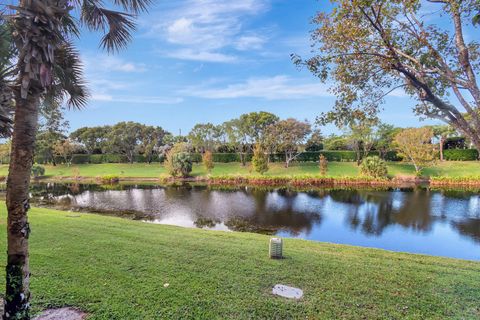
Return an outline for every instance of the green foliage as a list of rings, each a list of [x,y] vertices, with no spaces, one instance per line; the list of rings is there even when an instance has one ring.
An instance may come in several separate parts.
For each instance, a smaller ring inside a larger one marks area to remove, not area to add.
[[[188,176],[192,170],[193,164],[192,158],[187,144],[185,143],[176,143],[169,152],[168,151],[164,165],[170,175],[174,177],[188,177]]]
[[[214,167],[213,157],[211,152],[210,151],[206,151],[202,156],[202,162],[204,166],[208,173],[211,173],[211,171]]]
[[[198,152],[210,151],[210,152],[214,150],[216,146],[220,143],[220,138],[223,133],[223,126],[216,126],[210,123],[205,124],[196,124],[189,133],[188,138],[194,149]]]
[[[475,149],[446,149],[448,150],[444,150],[444,159],[448,161],[474,161],[479,159],[479,152]]]
[[[349,149],[349,144],[347,138],[340,136],[335,135],[331,135],[325,139],[324,142],[324,149],[327,150],[345,150]]]
[[[72,164],[86,164],[91,162],[91,158],[90,155],[86,154],[75,154],[72,156],[71,163]]]
[[[11,149],[11,141],[9,140],[2,144],[0,144],[0,164],[10,163],[9,162],[10,155]]]
[[[172,155],[172,163],[171,170],[168,172],[174,177],[188,177],[192,170],[193,163],[189,153],[185,152],[179,152],[181,153],[176,153]]]
[[[111,126],[98,126],[96,127],[86,127],[80,128],[71,133],[69,137],[74,141],[84,146],[85,150],[90,154],[92,154],[95,152],[101,152],[105,150],[107,142],[107,135],[112,130]]]
[[[389,151],[387,151],[384,155],[384,160],[389,161],[393,161],[397,162],[398,161],[402,161],[403,159],[403,158],[397,151],[393,150]],[[372,154],[372,153],[373,152],[369,153]]]
[[[287,168],[290,162],[296,158],[305,149],[300,147],[304,144],[307,137],[311,132],[311,126],[308,122],[304,122],[291,118],[285,120],[281,120],[269,126],[267,130],[267,136],[265,140],[265,145],[273,149],[284,153],[285,165]]]
[[[322,176],[326,176],[328,171],[328,161],[326,157],[322,154],[320,154],[319,159],[319,164],[320,172]]]
[[[254,152],[252,160],[252,164],[254,171],[258,173],[263,174],[267,172],[269,168],[268,165],[268,156],[265,151],[265,149],[261,144],[257,144],[254,149]]]
[[[384,160],[383,160],[377,156],[370,156],[363,159],[361,164],[360,166],[360,170],[361,174],[367,176],[375,178],[383,178],[387,176],[388,172],[387,166]]]
[[[116,175],[111,174],[109,175],[105,175],[100,177],[99,179],[101,183],[105,184],[109,184],[118,183],[119,181],[119,177]]]
[[[406,129],[398,133],[395,137],[395,141],[399,154],[403,156],[407,160],[411,161],[415,168],[417,175],[420,175],[423,168],[434,163],[438,156],[435,146],[431,142],[434,134],[432,128],[426,127],[420,128],[412,128]]]
[[[477,80],[474,75],[478,73],[480,49],[474,38],[468,38],[466,34],[473,17],[473,23],[478,22],[479,0],[446,1],[356,1],[332,0],[332,10],[323,10],[314,17],[315,30],[311,33],[313,56],[305,60],[293,54],[294,63],[306,67],[323,81],[332,83],[331,90],[335,93],[336,99],[333,110],[321,115],[319,119],[321,123],[333,123],[339,127],[363,113],[371,117],[377,116],[387,95],[400,88],[412,98],[418,101],[414,111],[417,115],[429,118],[441,119],[459,131],[464,132],[476,147],[480,150],[480,141],[478,132],[480,97]],[[429,19],[424,19],[423,14],[427,9],[431,14]],[[457,90],[461,86],[465,90]]]
[[[31,170],[31,174],[34,178],[38,178],[44,175],[45,173],[45,168],[43,166],[35,165],[33,165]]]

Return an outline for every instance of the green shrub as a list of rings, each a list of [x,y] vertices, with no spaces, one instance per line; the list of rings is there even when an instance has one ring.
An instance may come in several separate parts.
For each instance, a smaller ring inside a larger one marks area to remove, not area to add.
[[[103,163],[127,163],[128,161],[128,160],[125,156],[118,154],[103,154]]]
[[[34,165],[31,170],[31,174],[34,178],[38,178],[44,175],[45,173],[45,168],[41,166],[37,165]]]
[[[388,161],[402,161],[403,159],[404,158],[400,156],[397,151],[387,151],[385,155],[385,160]]]
[[[364,158],[362,162],[360,167],[360,171],[363,175],[375,178],[382,178],[387,176],[388,172],[388,170],[385,161],[380,158],[377,156],[371,156]]]
[[[448,150],[444,150],[444,159],[450,161],[473,161],[478,160],[479,154],[477,150],[475,149],[446,149]]]
[[[169,167],[169,173],[174,177],[188,177],[192,170],[193,163],[192,162],[192,158],[189,153],[185,152],[178,152],[180,153],[175,153],[172,155],[171,162],[171,167]]]
[[[266,153],[264,148],[259,144],[257,144],[254,150],[254,154],[252,159],[252,163],[253,169],[257,172],[261,174],[263,174],[268,171],[268,156]]]
[[[94,154],[90,155],[90,163],[95,164],[99,164],[104,163],[104,155],[102,154]]]
[[[115,175],[105,175],[99,178],[99,179],[101,183],[105,184],[109,184],[118,183],[119,181],[119,177]]]
[[[90,163],[90,155],[86,154],[75,154],[72,156],[72,160],[71,163],[74,164],[83,164]]]
[[[240,162],[240,158],[238,154],[236,153],[213,153],[213,161],[216,162],[221,163]]]
[[[352,162],[356,161],[356,153],[353,151],[335,151],[337,150],[331,151],[326,151],[326,150],[319,153],[323,154],[328,161],[347,162]]]
[[[202,157],[202,162],[204,166],[208,173],[211,173],[211,171],[214,167],[213,157],[212,152],[208,151],[204,153]]]

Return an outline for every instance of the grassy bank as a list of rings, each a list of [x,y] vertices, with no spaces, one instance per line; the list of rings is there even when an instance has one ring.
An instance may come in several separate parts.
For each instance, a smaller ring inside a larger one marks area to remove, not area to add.
[[[73,165],[69,167],[64,165],[52,166],[45,166],[47,178],[73,177],[77,175],[82,177],[91,178],[108,175],[113,175],[123,178],[152,178],[167,177],[168,175],[165,169],[158,163],[150,164],[145,164],[138,163],[134,164],[95,164]],[[475,176],[480,177],[480,162],[443,162],[424,170],[424,175],[428,177],[468,177]],[[270,170],[264,175],[267,177],[288,177],[303,176],[307,175],[312,176],[320,176],[318,165],[315,163],[302,163],[294,164],[289,168],[284,168],[283,164],[277,163],[270,164]],[[215,177],[234,176],[242,176],[247,177],[256,176],[249,166],[243,167],[238,163],[217,163],[210,176]],[[328,169],[328,177],[350,177],[359,176],[359,170],[355,163],[347,162],[330,162]],[[388,163],[389,174],[394,177],[405,176],[414,176],[415,172],[412,165],[404,163]],[[197,177],[207,176],[208,174],[202,165],[194,165],[192,176]],[[8,172],[8,166],[4,165],[0,165],[0,176],[6,176]]]
[[[471,319],[480,317],[480,263],[425,256],[396,253],[386,251],[289,239],[285,239],[286,260],[270,260],[267,256],[268,237],[255,234],[207,231],[156,225],[95,215],[70,213],[34,208],[31,212],[31,256],[33,307],[35,311],[48,307],[75,306],[89,312],[92,319],[298,319],[340,318],[347,319],[367,318],[372,319],[399,318],[421,319],[430,318],[440,319],[453,318]],[[278,282],[303,288],[306,296],[300,301],[291,301],[271,296],[271,287]],[[0,245],[5,253],[5,209],[2,205]],[[0,268],[0,286],[4,288],[4,268]],[[5,265],[5,255],[1,255],[1,263]]]

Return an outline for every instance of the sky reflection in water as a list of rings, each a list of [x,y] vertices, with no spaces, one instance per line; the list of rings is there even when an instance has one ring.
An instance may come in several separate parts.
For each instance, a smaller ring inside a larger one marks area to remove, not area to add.
[[[82,208],[99,212],[130,213],[134,218],[156,223],[176,225],[186,227],[201,227],[209,229],[246,231],[276,234],[285,237],[296,237],[305,239],[362,246],[467,259],[480,260],[480,194],[467,191],[432,191],[427,189],[357,190],[320,190],[299,192],[288,190],[261,190],[253,188],[239,188],[232,190],[214,190],[201,186],[164,187],[154,186],[118,186],[106,191],[105,187],[90,185],[56,185],[35,185],[33,193],[37,196],[53,195],[68,207]]]

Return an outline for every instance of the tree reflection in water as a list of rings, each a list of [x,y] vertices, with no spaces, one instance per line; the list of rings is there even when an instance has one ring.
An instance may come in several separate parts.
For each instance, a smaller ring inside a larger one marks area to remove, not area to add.
[[[31,191],[38,204],[50,206],[61,203],[65,208],[89,211],[123,213],[134,218],[160,223],[202,228],[256,232],[272,234],[279,233],[311,239],[321,238],[329,232],[324,228],[335,228],[335,233],[348,235],[355,245],[355,235],[363,235],[370,238],[386,239],[385,232],[399,234],[406,239],[416,234],[427,236],[435,233],[435,228],[442,228],[443,232],[459,235],[480,244],[480,195],[475,192],[456,190],[432,190],[422,187],[403,189],[335,189],[294,190],[289,188],[275,189],[267,189],[243,187],[215,188],[206,186],[184,185],[179,186],[129,185],[35,184]],[[343,220],[343,227],[332,223],[338,219]]]

